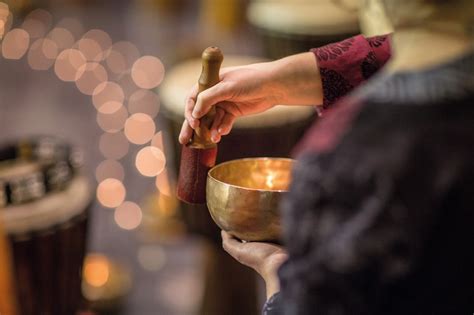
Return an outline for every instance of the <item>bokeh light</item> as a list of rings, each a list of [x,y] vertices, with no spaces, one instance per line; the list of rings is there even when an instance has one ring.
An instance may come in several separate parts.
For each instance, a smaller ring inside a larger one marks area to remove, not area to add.
[[[75,18],[70,17],[66,17],[61,20],[57,23],[56,27],[61,28],[67,29],[75,38],[79,38],[84,32],[84,27],[81,22],[81,21]]]
[[[121,41],[112,45],[112,46],[106,59],[106,63],[111,72],[117,74],[121,74],[129,70],[132,66],[134,62],[138,59],[140,55],[138,50],[136,46],[129,42],[125,41]]]
[[[152,118],[145,114],[141,113],[137,113],[132,115],[126,120],[124,129],[125,135],[130,142],[136,144],[144,144],[150,141],[155,133],[156,127],[154,122]]]
[[[93,59],[87,59],[94,61],[101,61],[105,59],[108,55],[110,51],[112,44],[112,40],[108,34],[105,31],[97,29],[92,29],[84,34],[83,37],[84,40],[96,43],[92,46],[98,45],[100,53],[94,55],[93,53],[90,57]],[[92,51],[94,52],[95,47]]]
[[[95,176],[98,183],[102,182],[103,181],[108,178],[113,178],[123,182],[125,176],[125,172],[123,167],[121,163],[115,160],[112,160],[108,159],[103,161],[102,161],[97,167],[95,171]]]
[[[44,37],[47,32],[51,26],[53,20],[52,16],[48,11],[41,9],[36,9],[29,13],[22,24],[22,28],[29,34],[31,39]]]
[[[30,36],[25,30],[16,28],[7,33],[4,38],[2,42],[2,54],[4,58],[17,60],[23,57],[27,51],[30,43]]]
[[[122,204],[125,199],[126,195],[126,191],[124,185],[120,180],[113,178],[108,178],[99,183],[97,188],[96,195],[98,200],[104,207],[113,208],[117,207]]]
[[[116,80],[117,82],[121,87],[124,93],[126,99],[130,99],[129,98],[133,93],[137,91],[138,88],[134,82],[131,76],[130,72],[125,72],[120,75]]]
[[[83,93],[87,95],[92,95],[97,86],[103,82],[107,81],[108,77],[107,73],[104,67],[98,63],[94,62],[88,62],[80,67],[77,74],[76,79],[76,85],[79,90]]]
[[[114,218],[117,225],[123,229],[128,230],[132,230],[138,227],[142,220],[142,211],[140,207],[136,203],[128,201],[124,201],[120,206],[115,209],[114,214]]]
[[[106,284],[109,278],[110,269],[108,261],[106,257],[102,255],[96,254],[88,254],[84,262],[84,266],[83,277],[86,283],[94,287],[101,287]]]
[[[128,113],[124,106],[120,103],[115,101],[109,101],[101,106],[97,114],[97,122],[101,129],[107,132],[111,132],[112,133],[120,131],[124,128],[124,124],[128,117]]]
[[[157,58],[153,56],[143,56],[136,61],[133,65],[131,75],[136,85],[141,88],[146,89],[151,89],[157,87],[162,81],[164,77],[165,71],[164,66],[161,61]]]
[[[82,52],[85,57],[87,61],[91,61],[98,62],[100,61],[103,55],[103,51],[100,45],[95,40],[87,38],[82,38],[74,45],[74,49],[75,48]]]
[[[68,82],[76,81],[75,80],[82,75],[85,69],[86,60],[84,56],[79,50],[75,49],[66,49],[60,53],[56,60],[54,70],[59,79]]]
[[[138,250],[137,258],[142,268],[146,270],[155,272],[161,269],[165,265],[167,256],[165,252],[162,247],[155,245],[142,245]]]
[[[92,97],[93,102],[94,106],[98,109],[106,103],[111,101],[120,103],[124,103],[124,93],[122,88],[117,83],[108,81],[100,83],[94,90]]]
[[[159,174],[164,170],[166,163],[166,159],[164,153],[160,149],[150,146],[146,146],[148,147],[143,148],[137,153],[135,162],[137,170],[143,175],[149,177],[157,176]]]
[[[158,131],[153,137],[151,141],[151,146],[153,146],[159,148],[160,150],[165,151],[164,148],[163,133],[162,131]]]
[[[55,42],[50,39],[42,38],[35,41],[31,46],[27,56],[28,62],[31,68],[35,70],[46,70],[50,68],[55,62],[56,58],[58,54],[58,48]]]
[[[13,20],[13,16],[9,10],[9,6],[4,3],[0,2],[0,39],[2,39],[5,34],[10,30]]]
[[[50,39],[55,43],[59,50],[62,50],[70,48],[74,45],[74,37],[72,33],[68,30],[64,28],[58,27],[56,27],[48,33],[47,38]]]
[[[129,143],[123,132],[118,132],[116,133],[106,133],[101,136],[99,142],[99,148],[103,156],[108,159],[112,159],[119,160],[127,154],[129,150]]]
[[[128,105],[128,109],[131,114],[138,113],[144,113],[148,115],[153,118],[158,114],[160,107],[160,103],[159,98],[157,94],[149,90],[144,89],[140,89],[133,93],[129,98]]]
[[[159,192],[169,197],[173,195],[173,190],[168,172],[165,167],[165,169],[156,177],[155,184]]]

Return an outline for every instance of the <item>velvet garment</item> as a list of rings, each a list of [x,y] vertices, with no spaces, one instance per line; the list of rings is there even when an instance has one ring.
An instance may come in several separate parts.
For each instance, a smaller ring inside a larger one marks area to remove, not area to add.
[[[321,71],[324,89],[336,77],[345,79],[340,92],[337,88],[330,93],[325,91],[325,105],[330,107],[305,136],[297,148],[299,163],[294,171],[294,180],[283,206],[286,244],[290,259],[280,268],[281,291],[266,303],[263,314],[338,314],[342,315],[379,314],[471,314],[474,310],[474,250],[472,244],[474,237],[474,53],[428,70],[387,75],[380,72],[369,82],[335,104],[331,104],[366,79],[362,69],[372,69],[365,74],[373,74],[387,59],[390,51],[374,51],[374,47],[388,47],[387,38],[379,38],[375,44],[358,36],[352,41],[360,44],[358,56],[374,54],[374,58],[353,59],[339,45],[334,62],[325,63]],[[330,46],[314,51],[321,68],[322,52],[334,50]],[[372,66],[361,66],[370,59]]]

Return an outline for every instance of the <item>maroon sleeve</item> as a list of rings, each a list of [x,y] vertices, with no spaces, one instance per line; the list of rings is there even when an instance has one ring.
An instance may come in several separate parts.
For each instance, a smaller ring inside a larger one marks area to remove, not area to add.
[[[365,38],[361,34],[343,41],[310,50],[315,54],[320,71],[322,82],[324,98],[323,103],[324,108],[326,108],[351,91],[369,78],[382,67],[391,56],[390,35],[379,36],[370,38]]]

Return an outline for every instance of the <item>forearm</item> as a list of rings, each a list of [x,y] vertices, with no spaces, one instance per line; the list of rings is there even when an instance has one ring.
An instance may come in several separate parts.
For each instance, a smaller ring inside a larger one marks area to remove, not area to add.
[[[277,93],[280,104],[291,105],[318,105],[322,104],[323,98],[323,93],[320,72],[316,60],[311,52],[289,56],[275,61],[274,60],[272,69],[273,73],[271,75],[275,83],[275,93]]]

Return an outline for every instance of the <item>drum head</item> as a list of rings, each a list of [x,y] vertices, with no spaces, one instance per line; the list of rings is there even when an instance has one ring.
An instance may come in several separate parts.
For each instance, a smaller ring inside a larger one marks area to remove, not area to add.
[[[329,0],[324,1],[308,0],[304,0],[266,1],[258,0],[252,2],[248,9],[247,15],[250,22],[259,28],[275,32],[287,34],[314,36],[323,36],[345,34],[354,34],[358,32],[359,27],[357,10],[352,10],[337,4]],[[353,0],[345,0],[349,2]]]
[[[65,190],[50,193],[43,198],[29,203],[14,206],[10,206],[0,209],[0,218],[3,222],[5,230],[10,234],[20,234],[44,230],[56,225],[64,223],[86,211],[86,210],[92,199],[92,194],[91,187],[88,180],[85,176],[76,176]]]

